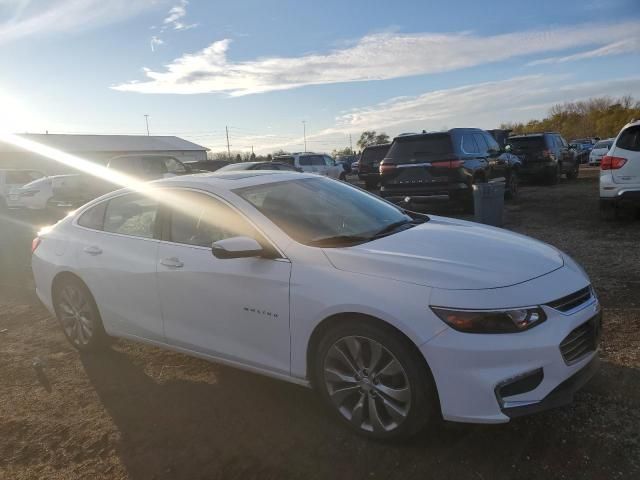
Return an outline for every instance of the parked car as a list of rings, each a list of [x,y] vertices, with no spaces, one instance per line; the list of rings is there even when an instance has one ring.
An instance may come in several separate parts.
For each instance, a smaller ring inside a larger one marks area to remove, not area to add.
[[[109,160],[107,167],[111,168],[140,180],[152,180],[191,173],[191,169],[173,156],[150,154],[133,154],[114,157]]]
[[[281,170],[288,171],[296,171],[301,172],[302,170],[282,162],[238,162],[240,163],[229,164],[217,170],[217,172],[242,171],[243,170],[266,170],[277,171]]]
[[[624,126],[614,141],[609,151],[602,159],[600,177],[600,206],[602,214],[605,218],[614,218],[621,207],[640,207],[640,121],[634,121]]]
[[[289,155],[274,156],[273,161],[278,162],[285,163],[300,169],[304,172],[309,173],[313,173],[329,177],[335,179],[346,180],[346,173],[341,165],[336,163],[329,155],[307,152],[302,153],[296,153]]]
[[[560,134],[553,132],[511,136],[509,142],[511,152],[519,156],[523,163],[521,171],[522,176],[542,178],[551,184],[557,184],[562,174],[566,174],[568,179],[576,179],[579,173],[579,163],[569,149],[567,142]]]
[[[356,160],[356,155],[337,155],[335,159],[336,164],[341,164],[345,173],[348,174],[352,174],[352,165]]]
[[[387,144],[373,145],[365,147],[360,156],[358,166],[358,177],[365,182],[365,187],[368,189],[376,189],[380,181],[380,173],[379,171],[380,163],[385,157],[391,145],[388,142]]]
[[[29,183],[16,190],[12,195],[12,202],[15,207],[30,210],[72,210],[95,198],[116,188],[112,184],[87,174],[64,174],[44,177]]]
[[[595,166],[600,165],[602,159],[607,153],[610,149],[614,142],[615,138],[608,138],[600,141],[596,143],[590,153],[589,158],[589,166]]]
[[[207,171],[214,172],[221,168],[230,164],[230,162],[223,160],[205,160],[203,161],[189,162],[184,164],[191,170],[192,173]]]
[[[443,199],[462,203],[469,212],[473,210],[472,187],[474,183],[502,180],[506,182],[506,197],[513,197],[517,195],[521,163],[518,157],[502,150],[492,136],[483,130],[475,128],[455,128],[444,132],[439,132],[400,136],[395,138],[379,167],[381,184],[380,195],[388,200],[417,202]]]
[[[18,198],[16,191],[22,186],[45,176],[45,174],[37,170],[21,169],[0,169],[0,211],[9,208],[14,208],[18,207]]]
[[[590,151],[592,150],[592,144],[576,143],[569,143],[569,148],[571,153],[573,154],[574,160],[576,162],[579,164],[584,164],[588,163]]]
[[[353,186],[312,175],[287,172],[231,172],[216,175],[176,177],[155,182],[147,195],[122,189],[86,205],[34,239],[32,264],[37,296],[58,319],[70,343],[82,352],[106,347],[109,335],[142,341],[316,389],[337,418],[364,436],[382,439],[404,438],[432,424],[438,417],[457,422],[502,423],[519,416],[567,403],[596,370],[601,317],[599,303],[585,271],[564,253],[544,243],[508,231],[464,221],[410,213]]]

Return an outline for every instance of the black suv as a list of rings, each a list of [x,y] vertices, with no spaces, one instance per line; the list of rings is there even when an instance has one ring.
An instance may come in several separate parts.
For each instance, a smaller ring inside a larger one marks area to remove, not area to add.
[[[367,146],[361,153],[358,165],[358,177],[365,182],[366,189],[375,189],[380,181],[379,164],[384,159],[391,145],[392,144],[384,144]]]
[[[516,196],[518,185],[518,173],[521,162],[515,155],[505,152],[488,132],[475,128],[455,128],[445,132],[441,132],[404,135],[395,138],[386,156],[380,165],[381,185],[380,195],[392,201],[401,201],[407,199],[411,202],[427,201],[437,199],[445,199],[462,202],[468,211],[473,208],[472,185],[478,182],[485,182],[502,178],[506,180],[506,196],[511,197]]]
[[[521,176],[544,178],[549,184],[556,184],[563,173],[570,179],[577,178],[579,171],[579,161],[574,155],[566,141],[560,134],[553,132],[511,136],[508,140],[511,152],[521,158],[523,163],[521,171]]]

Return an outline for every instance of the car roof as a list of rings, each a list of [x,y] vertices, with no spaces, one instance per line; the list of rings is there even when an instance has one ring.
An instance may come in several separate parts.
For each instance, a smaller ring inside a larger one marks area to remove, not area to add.
[[[388,149],[391,145],[391,143],[386,143],[384,144],[379,144],[366,146],[363,150],[378,149],[386,148]]]
[[[307,174],[291,171],[248,170],[241,171],[215,172],[208,172],[190,175],[177,176],[164,179],[157,180],[151,183],[160,186],[187,186],[196,187],[201,186],[205,187],[208,186],[217,187],[225,190],[229,190],[242,187],[306,178],[322,178],[317,175],[311,174]]]

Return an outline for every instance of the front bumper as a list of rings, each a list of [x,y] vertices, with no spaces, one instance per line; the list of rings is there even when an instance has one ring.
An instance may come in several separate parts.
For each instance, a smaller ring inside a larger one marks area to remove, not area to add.
[[[600,307],[596,298],[592,296],[589,300],[565,314],[548,306],[542,306],[548,318],[544,323],[527,331],[514,334],[470,334],[448,329],[421,346],[421,350],[430,366],[436,383],[441,404],[442,415],[445,420],[475,423],[506,423],[513,417],[557,406],[571,401],[573,392],[584,384],[591,376],[594,368],[592,362],[597,362],[597,347],[587,351],[579,357],[569,362],[565,361],[560,345],[574,330],[590,321],[599,321]],[[501,390],[502,386],[528,375],[537,375],[523,389]]]

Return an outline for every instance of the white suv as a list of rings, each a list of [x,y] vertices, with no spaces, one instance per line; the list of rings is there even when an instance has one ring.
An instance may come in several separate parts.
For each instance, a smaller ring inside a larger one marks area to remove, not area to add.
[[[300,169],[306,173],[313,173],[329,177],[335,179],[344,180],[347,174],[341,164],[337,164],[333,158],[328,155],[309,152],[302,153],[295,153],[288,155],[277,156],[273,158],[273,162],[281,162],[286,163]]]
[[[622,128],[607,155],[602,158],[600,178],[600,207],[604,217],[615,217],[620,207],[625,205],[640,206],[640,121],[633,121]]]
[[[37,179],[44,177],[44,173],[35,170],[17,169],[2,169],[0,172],[0,211],[4,208],[16,208],[18,197],[16,192],[20,187]]]

